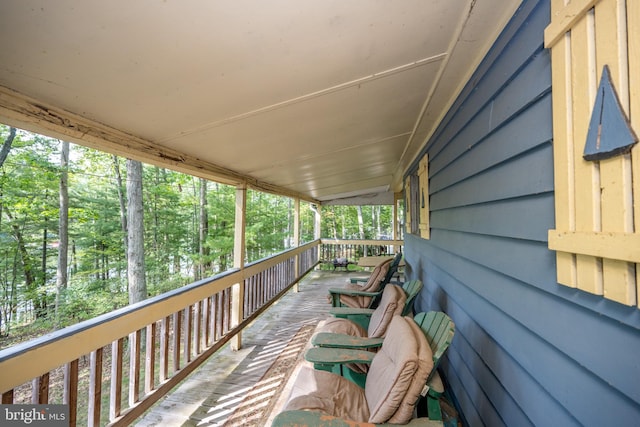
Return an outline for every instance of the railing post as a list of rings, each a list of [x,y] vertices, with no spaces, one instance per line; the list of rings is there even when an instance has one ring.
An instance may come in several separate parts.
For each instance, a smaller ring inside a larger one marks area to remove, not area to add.
[[[314,239],[316,240],[321,238],[321,205],[316,205],[315,213],[314,232]]]
[[[235,220],[234,253],[234,268],[244,269],[245,240],[246,218],[246,194],[247,192],[246,185],[236,187]],[[242,322],[244,315],[244,279],[241,278],[240,282],[233,285],[232,290],[232,311],[231,328],[235,327]],[[231,348],[235,351],[239,350],[242,345],[242,337],[240,331],[231,340]]]
[[[295,197],[294,202],[294,217],[293,240],[293,247],[297,248],[300,244],[300,199]],[[297,279],[299,276],[300,271],[299,267],[300,261],[300,256],[295,254],[294,261],[294,277]],[[299,283],[297,280],[293,288],[293,292],[299,292]]]
[[[403,198],[403,193],[399,192],[394,192],[393,216],[393,231],[392,240],[400,240],[400,230],[398,218],[399,216],[399,210],[398,208],[399,202]],[[398,247],[394,245],[394,252],[397,253],[398,251]]]

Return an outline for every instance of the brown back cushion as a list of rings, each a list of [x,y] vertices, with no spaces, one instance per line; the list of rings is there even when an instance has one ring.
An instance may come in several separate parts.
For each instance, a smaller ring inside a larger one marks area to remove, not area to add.
[[[388,420],[389,423],[400,424],[404,424],[409,422],[413,416],[415,407],[420,397],[420,394],[434,365],[432,352],[430,347],[422,330],[413,320],[410,324],[418,345],[418,368],[413,378],[412,382],[395,414]]]
[[[384,423],[395,413],[400,406],[412,382],[413,377],[418,369],[418,345],[413,331],[409,323],[414,321],[400,316],[394,316],[389,326],[383,345],[372,361],[365,383],[365,394],[370,414],[369,423]]]
[[[406,300],[406,293],[401,287],[389,284],[385,287],[378,307],[372,313],[368,327],[368,337],[383,337],[391,320],[394,315],[398,315],[402,313]]]

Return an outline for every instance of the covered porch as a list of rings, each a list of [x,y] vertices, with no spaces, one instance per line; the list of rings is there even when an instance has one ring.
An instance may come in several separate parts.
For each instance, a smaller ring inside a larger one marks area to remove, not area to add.
[[[404,223],[389,245],[403,245],[407,278],[424,282],[415,309],[444,311],[456,322],[456,335],[441,366],[462,419],[470,426],[635,425],[640,417],[640,178],[640,2],[633,0],[495,0],[318,2],[285,0],[274,2],[92,2],[29,0],[0,4],[0,52],[5,60],[0,70],[0,122],[237,187],[240,212],[247,187],[318,205],[403,202]],[[17,388],[27,380],[31,401],[49,401],[50,370],[60,368],[60,401],[77,402],[81,383],[88,402],[88,426],[108,423],[128,425],[225,344],[242,348],[240,331],[264,311],[265,302],[279,297],[322,260],[321,246],[328,243],[319,233],[312,242],[296,242],[292,250],[247,266],[238,258],[233,270],[53,336],[44,338],[0,357],[2,403],[14,402]],[[586,159],[586,142],[599,139],[602,128],[610,129],[617,149]],[[109,386],[101,386],[107,352],[112,362]]]

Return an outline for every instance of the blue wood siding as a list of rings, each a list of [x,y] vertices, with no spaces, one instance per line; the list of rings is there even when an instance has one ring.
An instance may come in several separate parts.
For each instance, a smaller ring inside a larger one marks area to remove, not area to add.
[[[443,372],[465,420],[472,426],[502,426],[640,425],[640,311],[556,283],[555,254],[547,248],[547,231],[554,228],[551,80],[550,54],[543,47],[543,32],[550,19],[549,0],[524,1],[423,150],[429,154],[429,174],[431,239],[425,240],[413,235],[404,236],[408,278],[421,278],[426,285],[415,304],[418,310],[445,310],[456,322],[456,335],[443,364]]]

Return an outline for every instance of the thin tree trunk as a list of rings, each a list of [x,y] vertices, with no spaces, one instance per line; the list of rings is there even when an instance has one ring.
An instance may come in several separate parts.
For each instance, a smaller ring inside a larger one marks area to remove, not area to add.
[[[210,253],[210,249],[207,245],[207,239],[209,231],[208,222],[207,191],[207,180],[200,178],[200,211],[199,234],[199,255],[200,255],[197,280],[205,277],[208,263],[207,262]]]
[[[122,178],[119,165],[119,160],[117,156],[113,154],[113,159],[114,171],[116,179],[117,188],[120,207],[120,211],[121,227],[123,237],[124,247],[124,252],[128,254],[127,247],[127,215],[125,202],[125,198],[123,189]]]
[[[69,208],[68,185],[68,172],[69,146],[69,142],[62,141],[60,166],[61,170],[59,188],[59,227],[58,231],[59,237],[56,290],[56,302],[55,306],[56,320],[59,321],[59,308],[63,301],[63,294],[67,287],[68,278],[67,274],[68,268],[68,220]]]
[[[127,160],[127,184],[128,242],[127,259],[128,267],[127,272],[129,295],[129,303],[132,304],[143,300],[147,298],[147,292],[145,276],[144,231],[144,223],[143,219],[144,215],[143,206],[142,163],[134,160]]]
[[[360,205],[356,206],[357,212],[358,225],[359,237],[360,239],[364,239],[365,237],[363,219],[362,207]]]
[[[25,289],[32,291],[33,295],[32,300],[33,304],[36,309],[36,316],[42,315],[43,313],[41,305],[42,305],[35,291],[37,287],[33,270],[33,266],[31,258],[28,253],[22,232],[20,228],[15,222],[15,220],[11,212],[10,212],[5,205],[4,209],[5,213],[12,223],[11,226],[17,243],[18,249],[22,263],[23,272],[25,279]]]
[[[16,129],[12,127],[10,129],[10,133],[8,137],[4,142],[1,149],[0,150],[0,166],[2,166],[7,157],[12,145],[14,139],[16,134]]]

